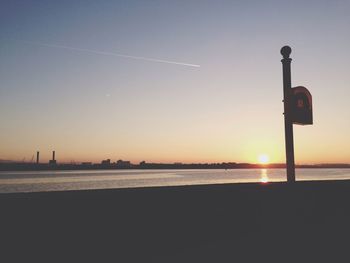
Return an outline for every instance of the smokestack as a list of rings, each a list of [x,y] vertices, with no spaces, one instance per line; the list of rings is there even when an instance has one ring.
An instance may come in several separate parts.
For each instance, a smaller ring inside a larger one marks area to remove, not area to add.
[[[36,164],[39,164],[39,151],[37,151],[36,162]]]
[[[55,155],[55,151],[53,151],[52,154],[52,160],[49,160],[49,165],[56,165]]]

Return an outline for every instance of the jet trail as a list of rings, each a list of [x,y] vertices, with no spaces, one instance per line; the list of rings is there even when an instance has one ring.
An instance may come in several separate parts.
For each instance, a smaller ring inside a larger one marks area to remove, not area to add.
[[[139,56],[135,56],[123,54],[108,52],[101,51],[88,49],[72,47],[60,45],[35,42],[29,41],[22,41],[25,43],[41,46],[48,47],[64,49],[90,53],[94,54],[112,56],[126,58],[141,60],[153,62],[163,63],[172,64],[191,67],[195,67],[199,68],[200,66],[201,65],[173,61],[158,59]]]

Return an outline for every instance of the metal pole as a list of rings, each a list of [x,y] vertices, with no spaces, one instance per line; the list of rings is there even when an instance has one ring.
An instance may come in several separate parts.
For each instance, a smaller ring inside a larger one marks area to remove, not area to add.
[[[283,77],[284,109],[285,131],[286,160],[287,170],[287,183],[291,183],[295,182],[295,169],[294,154],[293,131],[293,125],[291,117],[291,112],[290,108],[291,104],[290,97],[291,99],[291,63],[292,59],[289,57],[292,51],[289,46],[285,46],[281,48],[281,52],[283,59],[281,60],[283,69]]]

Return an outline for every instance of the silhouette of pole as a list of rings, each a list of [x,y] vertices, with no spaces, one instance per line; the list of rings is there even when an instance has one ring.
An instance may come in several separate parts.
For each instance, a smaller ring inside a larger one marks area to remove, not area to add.
[[[292,59],[289,57],[292,51],[289,46],[284,46],[280,51],[283,57],[282,61],[281,59],[283,70],[283,77],[284,109],[285,133],[286,162],[287,168],[287,183],[291,183],[295,182],[295,170],[294,153],[293,130],[293,125],[291,117],[291,100],[290,102],[291,96],[291,63]]]

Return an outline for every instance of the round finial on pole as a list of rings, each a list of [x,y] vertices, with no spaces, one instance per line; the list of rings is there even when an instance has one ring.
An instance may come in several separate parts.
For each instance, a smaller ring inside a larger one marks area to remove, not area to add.
[[[291,47],[287,46],[283,46],[285,47],[282,47],[280,53],[282,54],[283,58],[289,58],[290,55],[292,51]]]

